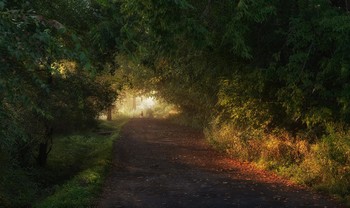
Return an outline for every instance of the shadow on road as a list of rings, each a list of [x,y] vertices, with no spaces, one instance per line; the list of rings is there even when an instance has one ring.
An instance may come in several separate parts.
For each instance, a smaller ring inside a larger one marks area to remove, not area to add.
[[[202,133],[187,127],[171,124],[161,120],[145,119],[133,119],[124,126],[121,139],[115,143],[114,166],[106,182],[98,207],[141,207],[146,208],[169,207],[173,208],[186,207],[210,208],[241,207],[342,207],[333,200],[321,195],[309,191],[266,171],[258,170],[248,164],[238,162],[215,151],[207,144]]]

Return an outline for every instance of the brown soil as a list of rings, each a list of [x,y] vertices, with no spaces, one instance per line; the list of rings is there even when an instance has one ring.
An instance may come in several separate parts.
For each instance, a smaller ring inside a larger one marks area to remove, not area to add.
[[[237,207],[343,207],[339,203],[325,196],[310,191],[278,176],[270,172],[260,170],[247,163],[242,163],[228,157],[214,150],[209,146],[201,133],[193,129],[168,123],[164,121],[147,119],[133,119],[124,126],[121,139],[116,142],[113,167],[109,176],[106,181],[103,193],[97,207],[105,208],[110,207],[121,208],[134,207],[151,208],[166,207],[177,208],[181,207],[212,208]]]

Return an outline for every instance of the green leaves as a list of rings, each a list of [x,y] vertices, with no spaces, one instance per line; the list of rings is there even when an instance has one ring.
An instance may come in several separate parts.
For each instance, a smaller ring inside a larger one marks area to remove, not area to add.
[[[60,75],[59,68],[55,62],[75,60],[79,74],[83,69],[96,76],[95,66],[112,71],[120,64],[120,79],[135,87],[157,90],[159,94],[183,108],[186,112],[200,117],[203,111],[206,119],[211,117],[214,113],[238,124],[260,128],[267,125],[284,127],[294,125],[303,128],[323,128],[327,122],[350,120],[350,97],[348,91],[350,50],[349,46],[350,22],[349,15],[334,8],[323,0],[287,2],[263,0],[259,1],[246,0],[234,1],[224,0],[219,2],[209,1],[179,0],[165,1],[148,0],[142,1],[133,0],[121,1],[52,1],[53,10],[47,1],[37,0],[34,7],[40,15],[24,15],[28,18],[23,19],[21,12],[6,13],[7,20],[1,20],[3,36],[0,37],[0,47],[6,51],[6,68],[16,67],[16,75],[6,74],[16,78],[31,90],[39,90],[42,96],[52,93],[57,84],[48,84],[51,77],[60,82],[69,81],[71,75],[87,89],[77,87],[80,100],[76,104],[84,109],[85,93],[91,90],[79,79],[71,74]],[[64,31],[59,31],[50,23],[53,18],[65,26]],[[126,65],[123,60],[115,63],[116,56],[127,58]],[[69,22],[74,17],[81,22]],[[20,69],[27,69],[23,73]],[[76,86],[74,82],[69,84]]]
[[[0,11],[4,9],[5,7],[5,2],[6,4],[5,0],[1,0],[0,3]]]
[[[175,4],[177,5],[182,9],[195,9],[195,7],[191,5],[188,1],[184,0],[175,0]]]
[[[288,44],[291,49],[288,64],[280,69],[280,75],[287,85],[278,90],[284,95],[279,97],[287,111],[292,117],[301,118],[301,121],[310,128],[320,127],[322,128],[329,122],[334,121],[338,121],[342,122],[344,118],[348,118],[348,115],[342,114],[346,111],[339,111],[339,100],[345,101],[339,97],[345,89],[344,85],[348,80],[346,69],[342,67],[347,65],[349,59],[343,57],[349,57],[348,52],[350,49],[344,41],[348,41],[350,29],[344,23],[348,21],[348,15],[339,13],[328,6],[321,3],[316,4],[307,3],[304,7],[300,8],[300,13],[291,20],[291,25],[289,34],[287,38]],[[341,105],[345,105],[343,101]]]
[[[41,15],[46,12],[44,3],[40,9],[36,3],[43,2],[38,0],[33,2],[31,6],[39,10],[35,13],[32,8],[28,9],[28,5],[20,1],[15,1],[5,5],[5,10],[0,12],[0,96],[1,100],[0,111],[0,118],[1,128],[0,137],[4,139],[0,140],[0,153],[5,152],[23,165],[31,165],[37,145],[48,140],[47,135],[48,129],[55,129],[55,131],[65,131],[82,128],[92,124],[98,113],[108,107],[115,99],[114,93],[107,83],[98,82],[91,78],[95,69],[91,64],[88,51],[83,43],[84,38],[71,29],[64,26],[56,20],[47,18],[52,14],[45,16]],[[67,129],[62,123],[66,121],[71,122]]]
[[[149,72],[146,77],[151,80],[158,80],[156,87],[163,94],[174,102],[187,107],[192,112],[196,109],[214,109],[226,119],[248,126],[252,125],[259,128],[266,124],[289,128],[289,126],[311,129],[315,128],[323,129],[327,122],[348,120],[349,99],[347,91],[349,56],[349,15],[334,8],[323,0],[290,2],[241,0],[237,1],[222,1],[219,5],[213,2],[179,1],[130,1],[122,2],[121,9],[125,24],[122,30],[125,50],[138,58],[139,63],[145,63]],[[215,95],[210,102],[206,102],[209,92]],[[166,60],[167,65],[160,65],[158,60]]]

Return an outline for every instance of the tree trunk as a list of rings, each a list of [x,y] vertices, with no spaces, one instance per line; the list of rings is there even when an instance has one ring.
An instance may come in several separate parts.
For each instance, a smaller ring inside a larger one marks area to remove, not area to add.
[[[39,144],[39,149],[37,158],[37,162],[40,167],[45,167],[47,162],[48,154],[50,153],[52,146],[52,142],[53,128],[51,127],[46,127],[45,133],[45,137],[44,139],[45,141]]]
[[[37,162],[40,167],[42,167],[46,166],[48,154],[47,153],[48,143],[46,142],[42,143],[40,143],[39,146],[39,151],[37,159]]]
[[[112,120],[112,106],[108,108],[107,113],[107,120],[110,121]]]

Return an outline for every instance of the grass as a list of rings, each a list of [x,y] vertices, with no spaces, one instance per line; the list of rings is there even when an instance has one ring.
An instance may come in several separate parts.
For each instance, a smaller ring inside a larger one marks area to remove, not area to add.
[[[33,207],[42,208],[53,208],[58,207],[62,208],[67,207],[84,208],[92,206],[97,196],[101,190],[107,171],[110,166],[112,157],[112,145],[115,139],[118,138],[120,129],[127,119],[119,119],[114,121],[104,122],[100,125],[99,132],[91,133],[85,135],[79,134],[58,138],[55,144],[55,149],[52,150],[51,156],[48,162],[48,173],[53,174],[54,178],[62,179],[63,178],[70,178],[63,183],[53,187],[52,194],[36,203]],[[53,178],[47,177],[47,179],[52,180]]]
[[[128,118],[121,118],[111,121],[102,121],[97,129],[87,132],[78,133],[62,136],[55,136],[53,148],[49,155],[47,166],[44,168],[38,168],[34,167],[28,168],[22,168],[12,164],[6,159],[0,163],[0,207],[30,207],[41,208],[88,207],[92,207],[101,190],[106,175],[111,164],[113,143],[118,138],[121,127],[127,122]]]
[[[350,206],[350,130],[345,131],[339,130],[331,132],[316,141],[312,142],[301,136],[294,136],[282,131],[271,133],[265,133],[261,131],[242,131],[231,124],[224,124],[220,125],[215,125],[205,130],[205,134],[208,140],[219,150],[224,151],[233,157],[246,161],[250,161],[260,168],[271,170],[300,184],[306,185],[315,189],[340,198],[346,205]]]

